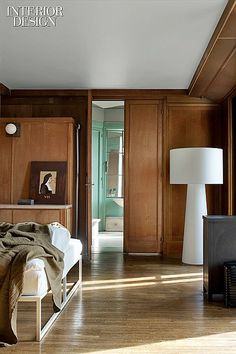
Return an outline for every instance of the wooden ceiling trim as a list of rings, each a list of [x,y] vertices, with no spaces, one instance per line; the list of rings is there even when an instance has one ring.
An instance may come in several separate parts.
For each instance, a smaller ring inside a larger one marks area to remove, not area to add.
[[[0,95],[9,95],[10,93],[9,87],[8,89],[4,84],[0,83]]]
[[[95,100],[114,100],[137,99],[164,99],[166,96],[174,94],[175,95],[187,95],[187,91],[185,90],[163,89],[93,89],[92,92],[92,98]]]
[[[235,23],[236,13],[236,6],[235,6],[231,8],[233,9],[232,10],[229,17],[228,18],[227,22],[222,30],[220,34],[220,38],[228,38],[232,36],[235,38],[236,36],[236,27]]]
[[[76,89],[13,89],[15,90],[11,90],[11,96],[17,97],[36,96],[40,97],[43,96],[88,96],[88,90]]]
[[[230,68],[231,69],[229,75],[230,73],[229,78],[231,78],[232,84],[230,85],[231,87],[235,85],[234,84],[236,76],[236,46],[235,46],[231,53],[228,56],[225,60],[221,67],[217,70],[214,76],[204,91],[205,95],[207,93],[214,84],[215,81],[217,81],[217,79],[222,73],[224,70],[223,76],[229,69]],[[228,65],[228,69],[227,67]]]
[[[33,117],[34,118],[32,121],[32,117],[16,117],[12,117],[12,120],[17,123],[17,122],[22,123],[27,123],[30,121],[31,124],[35,124],[42,123],[42,119],[45,122],[53,124],[58,124],[58,120],[60,120],[60,123],[71,123],[75,124],[75,121],[73,117]],[[1,123],[4,123],[9,122],[9,117],[1,117]]]
[[[193,97],[189,96],[186,90],[180,90],[172,89],[168,90],[164,89],[98,89],[94,90],[91,90],[92,100],[118,100],[141,99],[158,99],[165,100],[169,103],[198,104],[210,104],[215,102],[205,98]],[[16,89],[11,91],[11,96],[4,96],[2,101],[4,105],[18,105],[22,106],[23,104],[28,105],[49,105],[60,104],[61,100],[64,98],[63,105],[70,105],[75,103],[84,102],[84,100],[88,99],[88,91],[86,91],[87,96],[84,91],[78,90],[39,90],[35,89],[29,90]]]
[[[212,50],[212,54],[208,59],[208,64],[203,67],[201,73],[201,80],[199,80],[195,83],[194,92],[198,94],[195,94],[203,97],[206,97],[206,92],[211,83],[214,79],[217,73],[227,61],[227,60],[232,53],[232,52],[235,48],[236,44],[236,39],[232,39],[234,40],[226,40],[228,41],[219,40],[216,44]]]
[[[112,89],[97,89],[92,91],[92,96],[93,100],[117,100],[140,99],[158,99],[165,100],[165,98],[168,102],[191,103],[198,103],[202,104],[207,103],[211,103],[212,101],[208,99],[196,97],[192,97],[188,96],[187,90],[179,89],[180,90],[174,89],[168,89],[170,90],[162,89]]]
[[[236,34],[236,0],[229,0],[229,1],[224,11],[214,32],[207,48],[202,58],[190,84],[188,91],[189,95],[194,96],[200,96],[207,97],[212,99],[216,99],[223,98],[218,96],[217,94],[217,98],[209,95],[207,88],[211,86],[214,81],[215,77],[222,72],[222,70],[226,68],[226,64],[234,54]],[[228,85],[224,85],[229,92],[232,88],[227,86]],[[220,47],[224,50],[224,54],[219,50]],[[212,73],[213,69],[215,71],[213,76]],[[224,55],[227,59],[223,59]],[[223,96],[227,93],[225,92]]]
[[[231,56],[229,61],[228,61],[226,66],[221,70],[215,78],[211,85],[208,89],[207,92],[208,97],[210,97],[220,101],[225,98],[224,97],[230,93],[233,87],[235,87],[236,82],[235,77],[236,79],[236,49],[235,47],[234,55]]]

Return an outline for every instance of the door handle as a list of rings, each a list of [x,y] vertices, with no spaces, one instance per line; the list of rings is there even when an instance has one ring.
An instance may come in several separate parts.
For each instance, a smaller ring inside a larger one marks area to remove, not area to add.
[[[108,161],[105,161],[104,164],[104,172],[107,173],[108,171]]]

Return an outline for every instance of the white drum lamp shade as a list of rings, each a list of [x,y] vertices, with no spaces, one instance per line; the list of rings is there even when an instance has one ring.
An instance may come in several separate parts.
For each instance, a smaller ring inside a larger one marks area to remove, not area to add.
[[[205,184],[223,184],[223,150],[215,148],[182,148],[178,149],[174,149],[170,151],[170,184],[188,184],[185,217],[184,239],[182,261],[188,264],[203,264],[203,225],[202,216],[207,214],[207,209],[205,189]]]

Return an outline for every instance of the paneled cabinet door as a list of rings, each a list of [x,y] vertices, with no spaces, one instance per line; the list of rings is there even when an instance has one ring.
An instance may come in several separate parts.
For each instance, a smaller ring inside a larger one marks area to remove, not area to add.
[[[148,252],[155,253],[161,251],[162,219],[162,119],[162,101],[140,100],[138,101],[126,101],[126,108],[125,131],[125,252]]]

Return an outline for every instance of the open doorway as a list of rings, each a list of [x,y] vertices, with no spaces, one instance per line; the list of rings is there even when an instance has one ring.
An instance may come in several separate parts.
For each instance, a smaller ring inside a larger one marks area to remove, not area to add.
[[[93,101],[92,108],[92,240],[91,253],[116,252],[123,252],[123,245],[124,191],[124,101]]]

